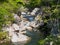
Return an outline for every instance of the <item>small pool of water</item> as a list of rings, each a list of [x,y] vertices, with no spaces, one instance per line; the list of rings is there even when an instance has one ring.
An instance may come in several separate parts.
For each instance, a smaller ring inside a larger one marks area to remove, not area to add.
[[[28,19],[29,21],[33,21],[35,17],[36,16],[28,15],[23,15],[23,17]]]
[[[40,38],[40,33],[32,31],[33,32],[27,31],[26,35],[30,37],[31,37],[31,41],[26,45],[38,45],[39,43],[38,42]]]

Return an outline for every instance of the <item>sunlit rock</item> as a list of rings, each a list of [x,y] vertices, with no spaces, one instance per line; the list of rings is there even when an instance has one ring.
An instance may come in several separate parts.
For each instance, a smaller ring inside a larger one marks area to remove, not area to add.
[[[12,27],[16,30],[19,30],[19,26],[18,25],[14,23],[13,25],[12,23]]]
[[[19,34],[19,40],[17,41],[28,41],[29,39],[29,37],[20,33]]]
[[[35,8],[31,13],[31,15],[35,15],[36,13],[39,9],[40,8]]]
[[[12,42],[18,42],[18,36],[13,32],[11,39]]]
[[[25,15],[26,13],[25,12],[21,12],[21,15]]]
[[[18,35],[15,33],[14,32],[11,38],[11,40],[14,45],[19,45],[17,44],[22,45],[23,43],[23,45],[27,43],[29,40],[30,42],[30,38],[27,36],[20,33],[18,33]]]

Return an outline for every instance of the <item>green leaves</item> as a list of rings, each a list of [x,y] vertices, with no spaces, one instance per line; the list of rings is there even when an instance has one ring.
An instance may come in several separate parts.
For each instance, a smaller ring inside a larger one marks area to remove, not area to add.
[[[5,32],[0,32],[0,40],[3,40],[3,38],[7,38],[7,33]]]
[[[59,12],[60,9],[58,8],[54,8],[56,9],[52,10],[52,14],[51,17],[54,18],[60,18],[60,10]]]
[[[33,7],[40,6],[40,5],[42,1],[40,0],[29,0],[28,6],[32,8]]]
[[[31,4],[33,5],[34,3],[34,6],[39,5],[41,2],[41,0],[31,0]]]
[[[3,24],[7,24],[9,21],[13,21],[14,20],[13,17],[12,12],[14,12],[14,13],[18,11],[16,10],[25,4],[24,0],[0,0],[0,31],[1,29]],[[21,5],[21,3],[22,3],[22,4]]]

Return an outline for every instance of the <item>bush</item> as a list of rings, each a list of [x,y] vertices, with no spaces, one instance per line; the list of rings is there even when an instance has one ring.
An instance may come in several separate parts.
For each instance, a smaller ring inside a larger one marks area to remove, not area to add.
[[[17,2],[25,3],[24,2],[23,0],[0,0],[0,32],[4,23],[5,24],[9,22],[7,21],[13,21],[14,20],[12,15],[12,11],[14,14],[18,9],[19,8],[24,5]]]
[[[8,32],[0,32],[0,40],[2,40],[7,39],[8,34],[6,33]]]

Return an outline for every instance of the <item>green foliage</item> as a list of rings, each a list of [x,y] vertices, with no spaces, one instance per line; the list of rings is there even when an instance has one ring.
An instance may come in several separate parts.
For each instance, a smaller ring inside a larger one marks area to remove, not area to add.
[[[42,0],[30,0],[30,5],[34,7],[40,5],[41,1]]]
[[[23,0],[0,0],[0,31],[1,29],[3,25],[3,24],[7,24],[9,21],[13,21],[14,20],[12,14],[13,11],[14,13],[17,12],[18,9],[22,6],[23,6],[24,2]],[[19,2],[20,2],[20,3],[19,4]],[[21,5],[21,3],[22,3],[22,4]]]
[[[60,12],[59,10],[60,10],[59,8],[55,8],[53,11],[52,18],[60,18],[60,14],[59,16]]]
[[[12,21],[13,20],[12,16],[13,17],[10,13],[11,12],[9,12],[5,9],[1,7],[0,8],[0,31],[3,25],[3,24],[7,24],[5,23],[9,21],[9,20]]]
[[[42,39],[39,41],[40,45],[46,45],[51,43],[49,42],[53,42],[53,45],[60,45],[60,38],[56,37],[58,36],[53,36],[52,35],[48,36],[44,39]]]
[[[48,35],[46,42],[49,42],[47,41],[51,42],[52,40],[53,44],[54,45],[60,45],[60,38],[57,37],[59,36],[54,36],[50,35],[49,37]]]
[[[27,5],[28,8],[33,8],[41,5],[42,1],[40,0],[29,0],[29,3]]]
[[[0,40],[1,40],[7,39],[7,35],[8,37],[7,32],[0,32]]]
[[[39,41],[39,43],[40,45],[44,45],[45,44],[45,40],[43,39]]]

